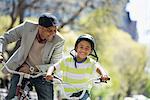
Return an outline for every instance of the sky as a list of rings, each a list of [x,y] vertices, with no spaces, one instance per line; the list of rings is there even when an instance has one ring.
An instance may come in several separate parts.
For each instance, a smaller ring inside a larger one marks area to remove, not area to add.
[[[149,45],[148,44],[150,45],[150,0],[129,0],[131,1],[127,4],[126,9],[130,14],[130,16],[131,20],[136,21],[137,21],[137,29],[139,36],[139,42]]]

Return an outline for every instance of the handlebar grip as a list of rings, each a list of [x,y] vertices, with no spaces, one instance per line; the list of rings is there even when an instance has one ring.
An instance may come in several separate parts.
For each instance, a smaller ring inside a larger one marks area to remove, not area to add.
[[[107,80],[110,80],[109,76]]]

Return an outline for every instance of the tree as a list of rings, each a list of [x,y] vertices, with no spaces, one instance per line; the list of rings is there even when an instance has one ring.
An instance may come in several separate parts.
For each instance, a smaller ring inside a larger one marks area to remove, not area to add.
[[[28,5],[27,0],[11,0],[13,1],[9,1],[10,5],[11,5],[10,8],[11,9],[13,10],[9,13],[11,18],[11,23],[8,29],[8,30],[12,28],[17,19],[18,17],[19,19],[19,23],[22,23],[24,20],[24,16],[25,10],[29,8],[35,6],[33,5],[40,1],[41,0],[32,0]]]

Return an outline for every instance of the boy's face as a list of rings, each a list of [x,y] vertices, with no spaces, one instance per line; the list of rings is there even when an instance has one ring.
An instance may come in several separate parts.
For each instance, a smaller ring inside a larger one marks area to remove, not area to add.
[[[79,42],[76,48],[77,54],[77,58],[81,60],[85,59],[92,51],[91,44],[87,41],[83,40]]]
[[[51,41],[54,37],[56,35],[57,27],[56,26],[52,26],[47,28],[39,25],[39,32],[40,36],[43,40],[46,39],[47,41]]]

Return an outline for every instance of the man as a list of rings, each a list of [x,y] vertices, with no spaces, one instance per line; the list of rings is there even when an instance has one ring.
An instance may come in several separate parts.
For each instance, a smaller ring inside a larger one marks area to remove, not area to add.
[[[57,28],[59,23],[56,17],[49,13],[43,13],[39,18],[38,24],[31,22],[25,22],[10,30],[0,37],[0,48],[2,48],[0,52],[0,57],[1,61],[3,58],[2,54],[5,50],[6,49],[6,45],[12,42],[19,40],[21,40],[21,44],[17,51],[10,57],[6,63],[9,68],[13,70],[17,70],[18,71],[27,73],[32,74],[35,72],[46,72],[49,66],[49,64],[53,64],[55,63],[62,58],[63,49],[64,45],[64,38],[58,33]],[[34,85],[38,96],[38,100],[53,100],[53,85],[43,79],[44,76],[41,76],[35,79],[31,79],[31,83]],[[11,81],[11,85],[7,97],[6,95],[6,100],[8,100],[12,99],[15,95],[16,86],[18,81],[18,77],[17,75],[13,75]],[[2,70],[3,73],[6,74],[8,73],[5,67],[3,67]],[[31,67],[35,70],[30,71]]]

